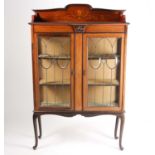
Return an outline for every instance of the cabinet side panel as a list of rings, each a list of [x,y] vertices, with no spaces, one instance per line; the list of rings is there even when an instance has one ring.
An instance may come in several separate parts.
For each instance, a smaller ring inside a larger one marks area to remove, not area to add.
[[[34,67],[34,63],[33,59],[34,55],[33,57],[34,53],[34,27],[35,26],[31,25],[31,46],[32,50],[31,48],[32,58],[32,76],[33,80],[32,78],[33,82],[32,80],[33,84],[33,96],[34,108],[35,110],[35,97],[36,99],[35,92],[35,86],[34,82],[35,80]]]
[[[121,109],[122,112],[124,108],[122,107],[124,107],[123,98],[123,89],[124,85],[123,87],[124,83],[124,68],[125,70],[124,66],[125,68],[124,63],[124,58],[125,52],[124,54],[125,50],[124,52],[124,45],[125,47],[124,43],[125,39],[124,41],[124,35],[122,38],[121,53],[120,68],[120,86],[119,101],[119,105]]]
[[[33,62],[33,79],[34,95],[34,110],[37,111],[38,111],[39,107],[39,79],[38,64],[38,47],[37,34],[35,33],[33,33],[33,52],[32,56]]]
[[[126,54],[127,42],[127,33],[124,35],[124,51],[123,64],[124,67],[123,72],[123,82],[122,95],[122,111],[124,111],[125,107],[125,86],[126,72],[126,56],[127,52]],[[127,27],[126,26],[126,30],[127,32]]]
[[[39,107],[39,102],[38,98],[39,99],[38,95],[39,95],[37,83],[37,70],[38,66],[36,65],[37,57],[37,37],[34,30],[34,25],[31,25],[31,34],[32,50],[32,68],[33,84],[33,97],[34,107],[34,111],[37,111]],[[34,20],[34,16],[32,16],[32,21]]]

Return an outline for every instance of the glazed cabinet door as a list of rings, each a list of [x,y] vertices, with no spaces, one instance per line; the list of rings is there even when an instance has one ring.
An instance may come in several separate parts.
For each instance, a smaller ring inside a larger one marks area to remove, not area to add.
[[[73,108],[73,104],[74,80],[73,76],[74,68],[74,57],[73,46],[74,48],[73,34],[67,33],[39,33],[35,34],[35,46],[36,44],[35,51],[36,53],[32,59],[36,61],[35,84],[36,92],[38,101],[36,101],[36,105],[35,109],[44,110],[72,110]]]
[[[121,34],[113,33],[105,33],[103,34],[85,34],[84,36],[83,63],[83,106],[85,111],[118,111],[122,110],[123,106],[122,90],[123,88],[123,64],[124,58],[123,60],[124,54],[123,56],[124,46],[124,35],[120,33]]]

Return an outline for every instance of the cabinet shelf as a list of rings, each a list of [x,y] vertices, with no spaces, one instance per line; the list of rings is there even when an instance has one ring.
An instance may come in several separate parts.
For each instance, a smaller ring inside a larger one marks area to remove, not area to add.
[[[118,86],[119,85],[119,81],[117,80],[111,80],[105,79],[107,80],[88,80],[88,86]],[[39,82],[40,86],[70,86],[70,81],[64,80],[62,84],[62,81],[52,81],[50,82],[40,81],[40,84]]]
[[[40,83],[38,83],[42,86],[70,86],[70,81],[69,80],[67,81],[66,79],[65,81],[61,82],[63,81],[54,81],[48,82],[40,81]]]
[[[98,58],[105,59],[115,59],[117,57],[121,57],[117,54],[103,54],[101,55],[90,55],[89,54],[88,59],[100,59]],[[40,54],[38,57],[41,59],[55,59],[66,60],[70,60],[70,56],[54,56],[46,54]]]
[[[60,103],[56,102],[49,102],[43,101],[39,104],[43,107],[52,107],[50,106],[55,107],[69,107],[70,103],[68,102],[58,102]]]
[[[46,54],[40,54],[38,57],[41,59],[55,59],[58,60],[56,59],[61,60],[70,60],[70,56],[54,56]]]
[[[92,79],[94,80],[88,80],[88,86],[118,86],[119,85],[119,81],[117,80],[111,80],[107,79],[103,80],[96,80]]]
[[[88,105],[91,106],[95,107],[93,106],[100,107],[117,107],[118,105],[118,103],[102,103],[92,102],[90,103],[89,101]]]
[[[91,53],[88,57],[88,59],[92,59],[90,60],[95,59],[100,59],[98,58],[105,59],[115,59],[117,57],[121,57],[117,54],[108,54],[96,55],[92,54],[91,56]]]

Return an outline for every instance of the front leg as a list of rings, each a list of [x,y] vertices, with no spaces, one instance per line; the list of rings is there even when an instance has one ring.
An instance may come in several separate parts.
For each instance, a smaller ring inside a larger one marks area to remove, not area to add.
[[[120,117],[121,122],[120,126],[120,130],[119,141],[119,146],[121,150],[125,149],[122,147],[122,138],[124,126],[125,118],[124,114],[123,113]]]
[[[33,121],[34,129],[35,141],[35,145],[33,147],[34,151],[37,147],[38,145],[38,139],[37,126],[37,117],[38,117],[34,112],[33,117]]]
[[[119,120],[119,116],[116,116],[115,129],[114,134],[114,138],[117,139],[118,139],[117,133],[118,129]]]
[[[39,128],[40,133],[38,137],[41,138],[42,136],[42,127],[41,120],[41,116],[39,114],[38,118],[38,122]]]

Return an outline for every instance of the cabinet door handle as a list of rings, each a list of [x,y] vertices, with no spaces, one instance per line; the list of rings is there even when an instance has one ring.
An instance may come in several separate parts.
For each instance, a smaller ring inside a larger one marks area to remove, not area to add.
[[[71,75],[73,76],[75,74],[74,70],[71,70]]]
[[[86,72],[84,69],[82,72],[83,76],[87,73]]]

